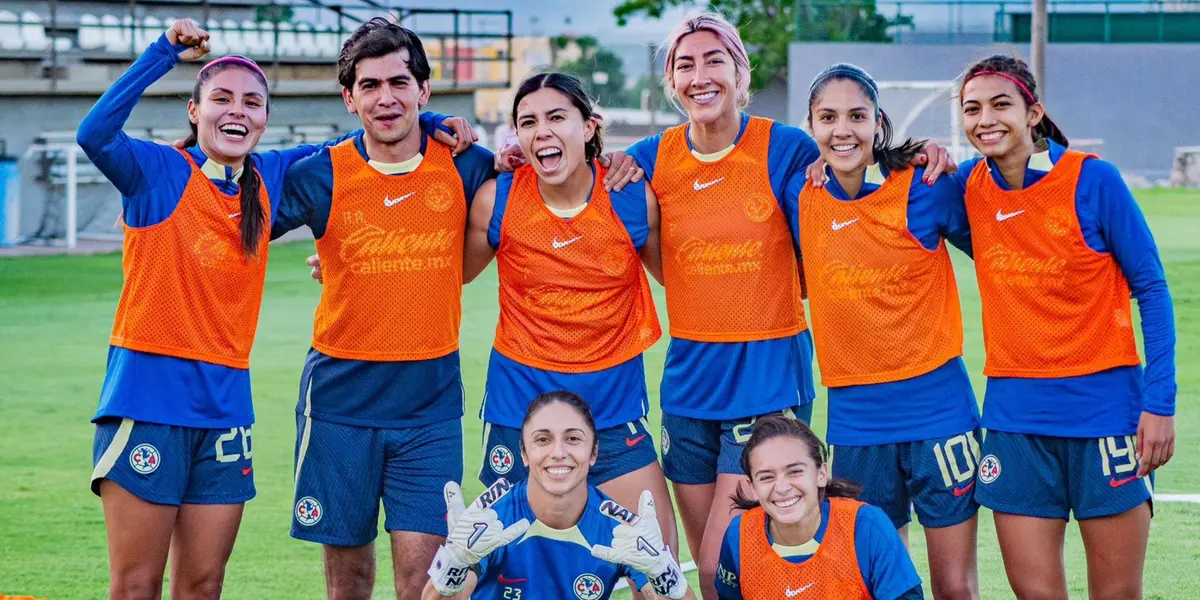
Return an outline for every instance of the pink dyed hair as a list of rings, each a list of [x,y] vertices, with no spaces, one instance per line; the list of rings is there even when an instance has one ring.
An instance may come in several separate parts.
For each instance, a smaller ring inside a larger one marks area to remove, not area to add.
[[[667,98],[678,111],[686,113],[674,90],[673,66],[678,45],[685,36],[701,31],[707,31],[715,35],[730,54],[734,62],[736,77],[736,105],[741,110],[748,105],[750,97],[750,66],[747,53],[737,28],[724,17],[714,12],[703,12],[686,18],[669,33],[662,46],[665,52],[663,87]]]

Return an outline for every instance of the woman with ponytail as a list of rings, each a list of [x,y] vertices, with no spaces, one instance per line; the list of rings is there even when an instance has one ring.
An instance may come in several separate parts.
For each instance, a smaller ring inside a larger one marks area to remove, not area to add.
[[[750,482],[751,494],[746,496],[740,486],[730,499],[745,513],[735,516],[724,534],[715,584],[721,600],[769,600],[784,597],[835,598],[839,600],[923,600],[921,581],[901,539],[897,535],[888,517],[878,508],[855,500],[862,488],[847,480],[831,477],[825,446],[805,423],[778,414],[759,418],[741,454],[740,465]]]
[[[1153,472],[1172,457],[1175,441],[1175,336],[1172,303],[1155,242],[1144,217],[1116,167],[1093,155],[1068,149],[1068,139],[1047,115],[1029,67],[1017,58],[997,54],[971,65],[965,72],[960,94],[964,132],[982,157],[964,163],[956,176],[964,186],[982,305],[987,384],[982,425],[989,431],[983,443],[976,495],[979,504],[992,509],[1008,579],[1017,598],[1068,598],[1062,555],[1067,521],[1072,515],[1078,520],[1087,556],[1088,588],[1091,598],[1140,598],[1151,515]],[[1135,339],[1130,297],[1137,298],[1147,362],[1143,370]]]
[[[819,73],[810,86],[808,122],[824,162],[824,187],[812,187],[797,177],[789,187],[787,202],[798,202],[798,241],[804,260],[816,352],[823,384],[828,388],[828,442],[837,449],[832,474],[863,484],[863,500],[882,509],[905,540],[914,507],[927,539],[932,597],[939,600],[979,598],[976,553],[978,504],[974,501],[975,467],[979,459],[979,409],[962,359],[963,327],[957,287],[946,240],[970,256],[971,242],[960,188],[951,178],[941,178],[931,186],[920,183],[926,169],[910,165],[923,143],[909,139],[894,145],[890,120],[879,103],[878,86],[868,73],[853,64],[835,64]]]
[[[167,558],[171,555],[171,598],[218,598],[246,501],[254,496],[251,427],[254,420],[249,371],[249,355],[257,324],[268,252],[267,242],[287,166],[319,149],[311,145],[260,154],[252,152],[267,126],[269,107],[267,79],[254,61],[232,55],[213,60],[200,70],[187,108],[191,133],[183,149],[131,138],[121,131],[145,90],[182,61],[199,59],[209,52],[208,34],[191,20],[176,21],[98,101],[79,126],[76,139],[87,155],[122,195],[124,230],[124,283],[110,340],[106,377],[95,417],[93,492],[102,497],[108,536],[111,598],[160,597]]]

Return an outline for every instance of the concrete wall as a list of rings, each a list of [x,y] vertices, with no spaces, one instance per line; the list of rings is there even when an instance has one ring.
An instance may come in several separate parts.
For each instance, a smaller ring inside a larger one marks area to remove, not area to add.
[[[96,96],[48,96],[25,95],[21,96],[0,96],[0,138],[6,142],[8,154],[20,157],[38,136],[48,132],[73,132],[96,100]],[[320,96],[277,96],[273,98],[269,129],[296,125],[337,125],[341,131],[350,131],[359,127],[357,116],[348,114],[340,96],[324,95]],[[65,191],[60,187],[50,188],[36,180],[40,168],[35,157],[20,162],[21,174],[20,235],[32,235],[41,225],[47,202],[63,202]],[[148,128],[184,129],[187,125],[184,96],[144,96],[126,125],[129,131]],[[428,105],[429,110],[456,116],[474,114],[473,93],[435,94]],[[119,197],[109,184],[80,187],[80,218],[85,219],[97,206],[116,204],[119,211]],[[86,229],[107,232],[115,213],[110,217],[106,209],[94,226]]]
[[[1156,178],[1166,178],[1170,170],[1175,147],[1200,144],[1200,122],[1192,117],[1196,90],[1200,90],[1200,44],[1049,44],[1046,61],[1046,103],[1048,112],[1070,139],[1104,138],[1101,154],[1124,171]],[[953,80],[971,61],[996,53],[1026,52],[1026,48],[995,45],[880,45],[875,44],[793,43],[789,51],[788,120],[795,125],[807,118],[807,89],[813,75],[834,62],[852,62],[869,71],[877,80]],[[928,108],[910,133],[938,137],[949,136],[949,107],[941,100]],[[895,120],[915,102],[915,94],[894,95],[898,109],[889,109],[889,95],[884,95],[881,102]]]

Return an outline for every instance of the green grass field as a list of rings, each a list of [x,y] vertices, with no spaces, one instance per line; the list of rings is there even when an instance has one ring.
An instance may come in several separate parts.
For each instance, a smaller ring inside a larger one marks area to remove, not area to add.
[[[41,257],[0,260],[0,594],[33,595],[53,600],[105,598],[107,587],[106,542],[100,501],[87,488],[91,471],[92,417],[103,378],[108,334],[122,279],[119,254],[83,257]],[[322,598],[325,592],[319,547],[290,539],[295,402],[302,361],[310,339],[312,317],[320,289],[309,277],[303,262],[313,245],[303,242],[273,248],[259,333],[253,355],[253,380],[257,415],[254,443],[258,497],[249,503],[226,577],[226,599]],[[1155,189],[1138,194],[1160,247],[1174,299],[1178,332],[1179,413],[1176,458],[1158,474],[1158,492],[1200,494],[1200,415],[1194,409],[1200,399],[1200,194]],[[1183,600],[1200,594],[1200,504],[1158,503],[1145,575],[1147,598]],[[466,429],[466,494],[470,497],[482,490],[473,475],[479,471],[480,424],[476,416],[497,315],[495,269],[465,289],[462,335],[462,366],[469,402]],[[981,399],[983,389],[979,302],[970,261],[954,252],[965,317],[967,362]],[[1010,597],[990,516],[981,518],[979,558],[983,598]],[[1068,530],[1067,560],[1072,598],[1086,598],[1085,561],[1076,526]],[[376,598],[393,598],[387,544],[380,547]],[[647,354],[649,389],[656,398],[666,344],[663,340]],[[912,550],[920,572],[927,573],[923,536],[914,526]],[[813,418],[819,432],[825,429],[825,397],[822,389]],[[659,431],[655,412],[651,432]]]

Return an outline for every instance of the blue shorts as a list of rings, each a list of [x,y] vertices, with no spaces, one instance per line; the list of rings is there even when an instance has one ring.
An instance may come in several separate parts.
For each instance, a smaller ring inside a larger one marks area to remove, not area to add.
[[[994,511],[1018,515],[1069,520],[1071,513],[1078,520],[1121,514],[1152,499],[1153,476],[1137,478],[1136,436],[1128,435],[1099,438],[1068,438],[989,431],[983,443],[976,498],[980,504]]]
[[[662,419],[661,448],[665,475],[671,481],[678,484],[708,484],[716,481],[718,473],[744,475],[740,464],[741,452],[753,429],[753,424],[758,416],[730,420],[714,421],[664,414]],[[811,419],[813,403],[809,403],[780,411],[785,415],[808,423]]]
[[[882,509],[897,529],[909,523],[911,519],[910,506],[915,509],[920,523],[927,528],[949,527],[967,521],[978,512],[979,504],[975,501],[976,472],[980,454],[979,441],[980,429],[961,434],[920,441],[868,446],[843,446],[831,447],[832,476],[851,480],[863,486],[863,492],[859,499]]]
[[[416,428],[394,429],[357,427],[315,420],[297,414],[297,429],[295,491],[291,536],[298,539],[336,546],[359,547],[372,542],[377,536],[380,502],[382,498],[386,530],[416,532],[447,536],[446,511],[443,489],[448,481],[461,482],[463,473],[462,419],[445,420]]]
[[[105,417],[97,420],[93,446],[94,469],[91,480],[92,491],[100,496],[100,482],[105,479],[112,481],[140,499],[156,504],[177,506],[181,504],[241,504],[256,496],[252,461],[251,426],[222,429],[203,429],[139,422],[126,418]]]
[[[596,486],[636,471],[657,461],[653,439],[644,420],[640,420],[601,430],[597,434],[599,445],[597,463],[589,469],[588,484]],[[482,448],[484,453],[479,479],[486,487],[502,477],[513,483],[527,478],[528,470],[520,457],[520,430],[489,423],[485,423]]]

